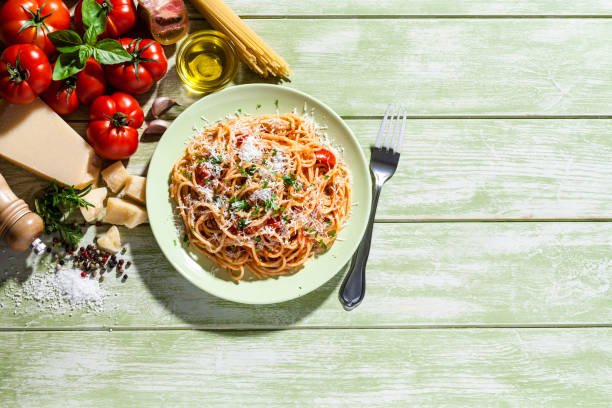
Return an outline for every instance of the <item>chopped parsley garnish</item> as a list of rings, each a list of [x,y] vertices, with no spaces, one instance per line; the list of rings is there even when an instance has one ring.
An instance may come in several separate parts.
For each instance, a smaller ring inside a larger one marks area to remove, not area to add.
[[[287,214],[286,214],[282,216],[283,221],[286,223],[288,223],[290,219],[290,216]]]
[[[323,240],[319,240],[319,243],[321,247],[325,250],[327,250],[327,246],[324,242]]]
[[[183,238],[183,242],[188,242],[189,239],[187,234],[184,234]]]
[[[252,239],[256,242],[260,242],[261,240],[261,238],[260,237],[256,237]]]
[[[247,168],[239,167],[239,169],[244,177],[249,177],[251,176],[256,172],[257,168],[254,164]]]
[[[268,187],[268,183],[269,184],[267,180],[265,180],[263,185],[262,188],[264,188],[264,189]]]
[[[289,175],[283,175],[282,178],[286,186],[294,186],[295,184],[295,175],[291,174]]]
[[[257,204],[254,208],[254,209],[251,214],[251,216],[255,216],[259,213],[260,209],[260,206]]]
[[[177,242],[175,238],[173,241],[174,246],[177,246]]]
[[[278,153],[277,149],[273,149],[272,154],[274,156],[276,156],[277,152]]]
[[[240,108],[238,108],[237,111],[238,113],[242,113],[242,109]]]
[[[283,181],[286,186],[292,186],[296,191],[300,191],[301,190],[301,186],[296,182],[296,178],[295,174],[289,174],[291,175],[286,175],[282,176]]]
[[[276,177],[278,176],[278,173],[276,171],[272,171],[271,174]]]
[[[262,105],[261,104],[257,104],[256,108],[258,109],[261,108]]]
[[[247,225],[247,221],[246,218],[240,218],[238,222],[238,228],[239,230],[243,230]]]
[[[275,105],[278,110],[279,105],[279,101],[280,100],[276,99],[274,105],[275,103]]]
[[[181,169],[181,173],[190,180],[192,179],[192,174],[188,173],[185,169]]]
[[[327,226],[331,226],[332,224],[332,222],[330,221],[328,221],[326,222]]]
[[[230,208],[230,210],[249,210],[250,206],[246,200],[242,200],[237,197],[234,197],[229,200]]]
[[[330,236],[333,237],[337,236],[336,235],[336,231],[334,230],[330,232]]]
[[[215,164],[219,164],[223,162],[222,156],[219,155],[217,156],[212,155],[210,159],[211,163]]]
[[[324,178],[325,180],[329,179],[329,175],[325,175]]]
[[[278,209],[278,205],[275,201],[276,197],[276,193],[274,193],[271,198],[270,200],[265,201],[264,206],[265,210],[268,211],[271,207],[271,209],[276,210]]]

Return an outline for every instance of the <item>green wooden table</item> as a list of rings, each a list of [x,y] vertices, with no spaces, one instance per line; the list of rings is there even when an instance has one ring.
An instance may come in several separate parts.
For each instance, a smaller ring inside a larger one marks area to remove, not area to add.
[[[467,406],[608,406],[612,405],[612,43],[612,2],[605,0],[475,0],[354,1],[234,0],[227,2],[292,65],[295,74],[288,85],[322,99],[346,119],[367,153],[387,103],[400,101],[409,108],[410,118],[399,170],[382,192],[368,270],[368,291],[362,306],[347,314],[336,299],[341,273],[308,297],[272,306],[245,306],[217,299],[189,284],[163,257],[147,226],[121,230],[134,266],[126,283],[111,278],[103,283],[113,294],[102,313],[51,313],[28,301],[17,309],[6,294],[38,270],[33,257],[0,248],[0,406],[207,406],[214,407]],[[29,200],[43,181],[2,160],[0,169],[18,194]],[[173,66],[155,91],[140,98],[147,108],[156,94],[176,96],[185,106],[197,99],[180,86]],[[144,140],[128,164],[129,172],[144,175],[156,141]],[[68,118],[75,129],[84,135],[87,114],[84,109]],[[235,83],[259,82],[258,78],[242,67]],[[205,21],[192,11],[191,31],[208,27]]]

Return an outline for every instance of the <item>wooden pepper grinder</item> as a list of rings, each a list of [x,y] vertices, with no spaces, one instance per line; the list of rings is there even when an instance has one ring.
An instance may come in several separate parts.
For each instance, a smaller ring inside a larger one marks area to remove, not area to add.
[[[9,187],[4,177],[0,173],[0,239],[6,240],[8,247],[16,251],[23,251],[31,247],[36,254],[41,254],[46,248],[45,244],[38,238],[42,235],[44,228],[44,223],[40,216],[32,212],[24,201],[16,196]]]

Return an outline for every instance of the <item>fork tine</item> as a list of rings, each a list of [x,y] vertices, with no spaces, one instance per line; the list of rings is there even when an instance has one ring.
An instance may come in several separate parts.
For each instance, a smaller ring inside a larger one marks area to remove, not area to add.
[[[381,147],[384,148],[390,149],[393,137],[393,133],[396,127],[396,122],[398,113],[399,113],[397,105],[393,105],[393,113],[388,121],[388,125],[386,129],[382,145]],[[389,139],[389,141],[386,140]]]
[[[400,116],[404,108],[400,105],[398,105],[397,110],[397,115],[395,118],[393,131],[390,142],[388,146],[389,151],[390,150],[395,150],[396,148],[397,142],[398,142],[401,130],[400,123]]]
[[[381,145],[384,133],[385,127],[389,113],[392,105],[390,103],[387,107],[383,120],[381,123],[377,137],[375,144],[376,147],[381,147]]]
[[[394,146],[394,150],[398,153],[400,153],[402,148],[404,134],[407,118],[408,108],[404,108],[404,112],[402,122],[401,129],[399,133],[399,138],[398,142]]]

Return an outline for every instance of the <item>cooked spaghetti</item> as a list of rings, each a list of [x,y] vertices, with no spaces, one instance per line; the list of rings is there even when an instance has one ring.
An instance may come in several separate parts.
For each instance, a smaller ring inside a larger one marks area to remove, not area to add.
[[[174,166],[171,181],[171,195],[176,201],[190,243],[229,271],[232,280],[244,279],[246,267],[259,279],[292,273],[312,256],[325,251],[333,244],[350,211],[350,175],[346,166],[332,148],[320,139],[320,130],[311,118],[295,114],[282,114],[240,117],[219,123],[200,132],[189,144]]]

